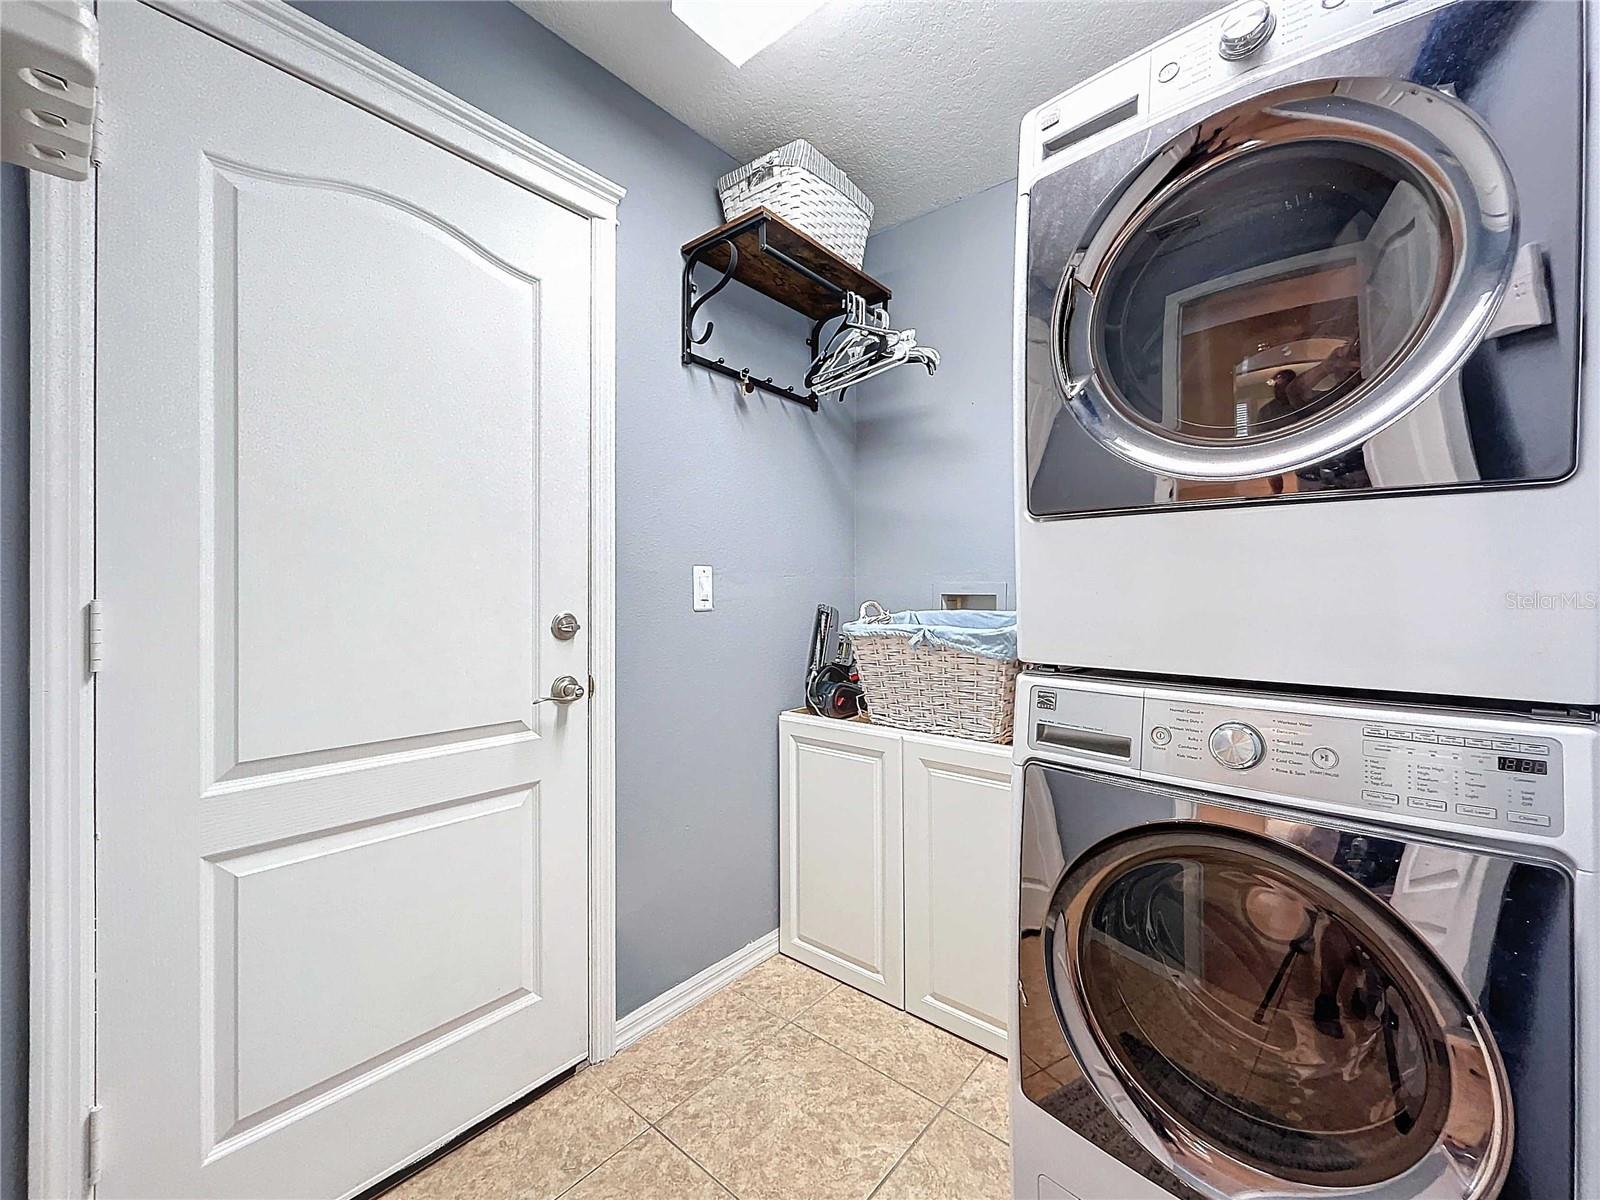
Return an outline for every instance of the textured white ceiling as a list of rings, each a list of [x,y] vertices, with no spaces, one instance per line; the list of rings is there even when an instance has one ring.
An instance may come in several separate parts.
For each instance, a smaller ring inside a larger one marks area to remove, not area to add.
[[[796,137],[805,137],[846,172],[875,202],[874,229],[886,228],[1008,180],[1016,175],[1018,124],[1023,113],[1036,104],[1220,6],[1222,0],[833,0],[737,69],[672,16],[667,0],[515,0],[533,18],[742,162]]]

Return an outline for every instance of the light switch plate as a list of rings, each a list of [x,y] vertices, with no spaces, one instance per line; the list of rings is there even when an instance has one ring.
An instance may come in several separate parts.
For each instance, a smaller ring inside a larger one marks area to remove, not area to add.
[[[713,585],[713,568],[708,565],[695,565],[692,569],[692,603],[693,611],[710,611],[714,608]]]

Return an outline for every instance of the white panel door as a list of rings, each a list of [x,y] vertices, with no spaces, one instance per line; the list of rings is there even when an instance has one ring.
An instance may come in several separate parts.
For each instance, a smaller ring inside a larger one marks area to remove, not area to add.
[[[900,734],[853,722],[787,715],[780,718],[780,945],[782,952],[895,1006],[902,1005],[902,835]]]
[[[539,703],[555,676],[587,677],[587,639],[554,640],[552,615],[587,610],[590,254],[587,220],[142,4],[101,8],[106,159],[99,180],[97,399],[97,589],[106,613],[107,651],[97,695],[99,1101],[104,1109],[102,1196],[284,1197],[349,1195],[586,1055],[587,705]]]
[[[967,746],[953,739],[906,734],[902,744],[905,858],[905,1009],[1000,1054],[1006,1054],[1012,950],[1011,899],[1016,853],[1011,843],[1011,748]]]

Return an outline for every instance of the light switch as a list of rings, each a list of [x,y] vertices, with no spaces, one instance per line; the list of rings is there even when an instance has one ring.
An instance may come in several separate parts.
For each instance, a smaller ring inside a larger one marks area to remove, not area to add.
[[[692,603],[693,611],[709,611],[713,609],[713,568],[708,565],[695,565],[692,569]]]

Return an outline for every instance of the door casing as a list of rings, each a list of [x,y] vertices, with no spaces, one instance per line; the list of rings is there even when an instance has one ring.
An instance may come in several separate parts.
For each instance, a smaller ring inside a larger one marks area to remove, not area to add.
[[[95,1103],[95,912],[94,675],[102,629],[114,646],[116,622],[133,614],[94,614],[96,182],[73,183],[35,173],[30,178],[30,915],[29,1194],[74,1199],[91,1194],[95,1164],[91,1117]],[[615,1046],[615,293],[617,209],[625,190],[278,0],[144,0],[153,7],[587,218],[591,239],[590,651],[588,1048],[593,1063],[611,1056]],[[116,149],[96,144],[94,162]]]

